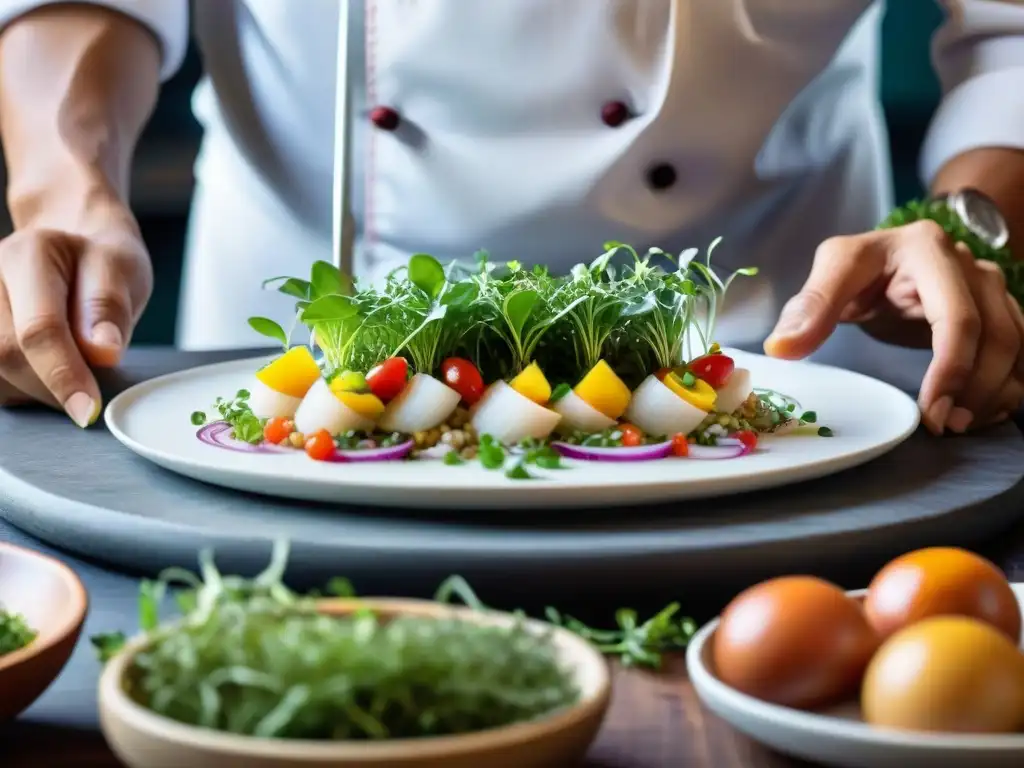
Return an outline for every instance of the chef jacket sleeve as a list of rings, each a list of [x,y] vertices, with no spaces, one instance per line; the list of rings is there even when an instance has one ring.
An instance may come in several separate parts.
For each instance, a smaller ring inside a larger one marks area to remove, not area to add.
[[[929,183],[945,163],[964,151],[984,147],[1024,148],[1024,0],[939,0],[947,12],[947,19],[933,38],[933,57],[944,95],[923,145],[920,166],[923,179]]]
[[[88,4],[109,8],[120,12],[144,25],[156,36],[160,44],[162,56],[161,79],[166,80],[173,76],[182,64],[188,45],[188,0],[88,0]],[[0,0],[0,29],[4,28],[18,17],[38,8],[56,4],[61,0]]]

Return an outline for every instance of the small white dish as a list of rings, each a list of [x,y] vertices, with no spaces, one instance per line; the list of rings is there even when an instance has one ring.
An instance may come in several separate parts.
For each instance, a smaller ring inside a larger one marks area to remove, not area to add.
[[[736,460],[704,461],[677,459],[632,463],[570,462],[571,470],[536,471],[540,478],[527,482],[506,478],[503,472],[486,470],[476,462],[448,468],[435,461],[422,461],[343,464],[312,461],[300,451],[263,455],[226,450],[200,443],[189,417],[194,411],[208,409],[217,397],[230,397],[251,384],[255,372],[268,358],[243,360],[182,371],[138,384],[113,399],[106,410],[105,422],[116,439],[137,454],[171,471],[218,486],[282,497],[336,503],[443,509],[483,509],[599,507],[676,501],[733,494],[801,482],[852,468],[886,453],[908,438],[919,425],[919,411],[913,399],[890,385],[850,371],[807,363],[786,361],[729,350],[738,364],[751,370],[754,387],[782,392],[818,414],[818,422],[831,427],[835,436],[797,435],[766,438],[755,453]]]
[[[1024,765],[1024,734],[964,735],[905,732],[874,727],[862,722],[857,703],[838,706],[819,713],[806,712],[765,702],[742,693],[720,681],[714,671],[711,642],[718,624],[717,618],[699,630],[687,649],[687,667],[690,680],[703,704],[739,731],[776,751],[819,764],[841,768],[908,768],[913,765],[934,768],[1019,768]],[[1012,588],[1024,610],[1024,584],[1013,584]],[[865,589],[847,593],[861,598]]]

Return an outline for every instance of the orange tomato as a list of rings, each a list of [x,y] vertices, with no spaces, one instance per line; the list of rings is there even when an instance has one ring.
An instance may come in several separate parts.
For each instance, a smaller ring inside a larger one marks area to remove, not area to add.
[[[322,461],[326,460],[332,456],[335,450],[335,446],[334,441],[330,434],[327,430],[320,430],[308,438],[305,445],[305,450],[308,456],[315,460]]]
[[[279,444],[285,441],[293,431],[293,422],[282,417],[276,417],[269,420],[264,427],[263,436],[266,441],[275,444]]]
[[[868,620],[884,639],[905,627],[928,618],[942,615],[974,618],[995,627],[1016,643],[1020,640],[1022,620],[1019,604],[1003,573],[991,562],[973,553],[957,548],[936,547],[915,551],[897,558],[884,567],[870,583],[864,605]]]
[[[672,437],[672,455],[679,457],[685,457],[689,455],[689,442],[687,436],[681,433],[678,433]]]
[[[619,428],[621,435],[621,443],[623,447],[635,447],[643,444],[643,434],[641,430],[632,424],[622,424]]]

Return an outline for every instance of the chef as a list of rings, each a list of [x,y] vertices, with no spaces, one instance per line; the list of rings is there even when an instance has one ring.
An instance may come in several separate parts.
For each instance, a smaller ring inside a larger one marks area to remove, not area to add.
[[[718,335],[725,344],[761,346],[776,357],[815,358],[866,369],[919,391],[924,423],[935,433],[960,432],[1004,419],[1024,401],[1024,320],[1001,271],[929,220],[877,233],[874,228],[892,208],[886,140],[877,92],[882,2],[860,0],[201,0],[124,0],[68,4],[29,0],[0,0],[0,130],[8,168],[7,196],[16,231],[0,244],[0,395],[7,404],[35,399],[63,409],[82,427],[95,421],[102,403],[89,367],[116,364],[152,290],[152,268],[127,201],[131,155],[159,90],[182,62],[191,25],[203,52],[206,74],[194,97],[194,111],[205,128],[187,249],[178,343],[189,350],[253,345],[245,320],[254,313],[285,319],[290,306],[260,289],[261,277],[303,273],[315,259],[332,260],[333,155],[338,135],[350,136],[347,164],[354,271],[376,280],[418,250],[449,260],[486,248],[495,258],[542,262],[557,270],[596,256],[607,239],[677,251],[725,236],[716,262],[723,267],[760,266],[762,278],[737,282]],[[920,170],[934,193],[985,243],[1024,250],[1024,5],[1018,0],[947,0],[947,21],[935,38],[935,58],[945,95],[923,148]],[[338,92],[350,106],[350,127],[334,122]]]

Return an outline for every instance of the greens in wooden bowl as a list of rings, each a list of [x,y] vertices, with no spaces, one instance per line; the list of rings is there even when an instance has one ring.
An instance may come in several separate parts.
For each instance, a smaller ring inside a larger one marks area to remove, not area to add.
[[[447,736],[478,732],[536,719],[579,703],[581,692],[573,670],[562,657],[550,631],[541,632],[523,617],[507,622],[469,621],[466,609],[450,608],[419,615],[408,611],[371,610],[352,598],[335,602],[295,594],[281,583],[288,548],[278,544],[270,567],[253,581],[219,574],[208,552],[201,556],[201,578],[180,570],[169,571],[160,581],[144,584],[140,602],[141,622],[147,638],[125,669],[123,689],[136,704],[179,723],[248,736],[314,740],[379,740]],[[158,607],[170,585],[186,587],[176,597],[183,616],[167,624],[159,621]],[[106,658],[120,651],[125,639],[118,635],[93,639]],[[349,591],[341,581],[333,590],[345,596]]]

